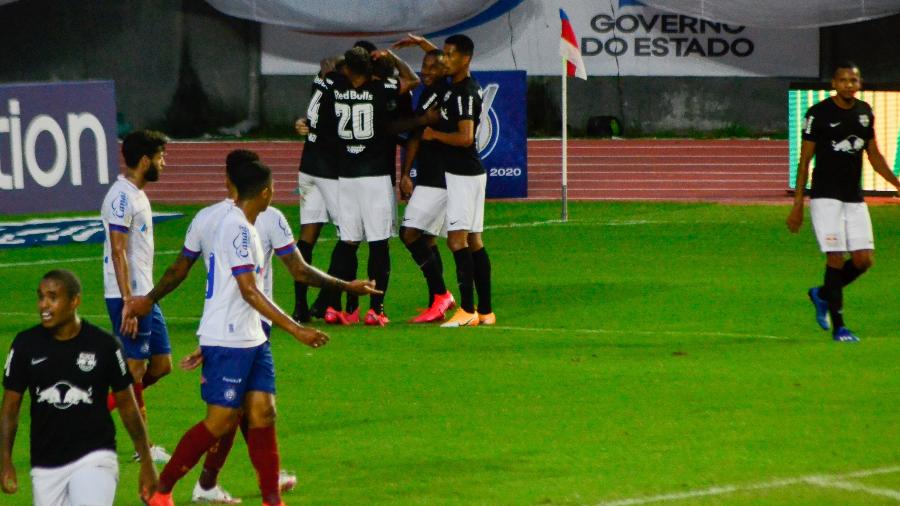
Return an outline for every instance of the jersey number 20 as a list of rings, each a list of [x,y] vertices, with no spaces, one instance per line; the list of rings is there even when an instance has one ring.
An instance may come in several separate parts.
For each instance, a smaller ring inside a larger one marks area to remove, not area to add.
[[[349,140],[364,140],[374,138],[374,106],[370,103],[359,103],[351,105],[340,103],[335,103],[335,112],[338,118],[338,134],[342,139]],[[352,131],[347,125],[352,123]]]

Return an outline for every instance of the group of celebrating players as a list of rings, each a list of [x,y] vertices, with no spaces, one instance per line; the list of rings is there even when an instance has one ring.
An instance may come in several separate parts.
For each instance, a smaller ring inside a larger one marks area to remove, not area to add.
[[[390,274],[389,239],[396,234],[395,160],[399,139],[407,146],[399,184],[402,197],[410,199],[399,234],[425,276],[429,292],[429,306],[412,323],[443,322],[444,328],[495,324],[490,301],[490,262],[481,238],[486,178],[474,141],[481,113],[481,90],[468,72],[475,45],[464,35],[450,36],[441,51],[423,37],[411,35],[396,44],[425,49],[422,73],[425,88],[413,113],[411,93],[421,79],[396,54],[359,42],[341,57],[326,60],[314,84],[306,117],[296,125],[307,137],[300,166],[301,230],[297,243],[285,216],[271,204],[274,188],[271,169],[253,151],[233,150],[224,161],[228,199],[200,210],[189,226],[181,253],[153,285],[154,238],[151,207],[143,188],[164,172],[166,136],[146,129],[128,134],[121,146],[126,168],[110,188],[100,208],[104,226],[104,294],[115,337],[79,317],[77,310],[81,301],[81,283],[71,271],[55,269],[44,275],[37,290],[42,323],[16,336],[5,366],[3,407],[0,419],[0,486],[8,494],[19,487],[11,458],[22,395],[28,389],[32,400],[32,480],[35,505],[113,504],[118,476],[113,425],[109,412],[117,408],[136,447],[134,459],[141,462],[139,493],[152,506],[172,505],[172,488],[205,455],[203,469],[192,495],[193,502],[238,503],[216,480],[240,428],[257,474],[264,506],[282,505],[281,493],[296,486],[297,477],[281,470],[275,432],[274,367],[268,336],[274,323],[305,345],[318,349],[330,340],[322,331],[300,325],[316,316],[331,324],[359,323],[358,296],[371,297],[364,324],[383,326],[389,322],[383,307]],[[198,348],[179,363],[187,371],[202,366],[201,396],[207,405],[207,415],[184,434],[171,456],[149,440],[143,392],[171,371],[172,361],[167,327],[158,302],[180,285],[200,256],[208,272]],[[278,255],[295,281],[295,310],[290,316],[272,301],[272,258]],[[457,302],[445,285],[435,237],[446,236],[456,264],[460,297],[459,310],[445,323],[445,315]],[[334,222],[339,234],[327,274],[311,266],[312,251],[324,224]],[[358,244],[365,240],[369,246],[368,280],[356,279]],[[310,309],[306,299],[308,286],[321,287],[318,301]],[[153,462],[167,464],[158,476]],[[341,292],[348,293],[347,306],[341,306]]]

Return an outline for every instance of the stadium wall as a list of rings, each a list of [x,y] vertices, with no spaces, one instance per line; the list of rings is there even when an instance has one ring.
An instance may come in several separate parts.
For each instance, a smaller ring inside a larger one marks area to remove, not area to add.
[[[0,82],[112,79],[116,82],[117,105],[123,121],[133,127],[158,127],[177,137],[194,137],[233,124],[257,112],[264,133],[289,133],[294,119],[305,111],[310,76],[254,76],[251,70],[259,65],[259,24],[227,17],[201,1],[155,0],[82,0],[74,3],[49,0],[24,0],[0,6]],[[694,134],[751,135],[782,134],[786,131],[785,102],[789,79],[733,77],[623,77],[593,77],[585,82],[570,80],[570,123],[575,133],[583,129],[589,116],[615,115],[622,120],[626,135],[677,135]],[[883,82],[900,81],[900,67],[895,66],[900,50],[892,41],[900,26],[900,15],[883,19],[821,30],[821,76],[829,75],[832,62],[849,57],[861,65],[867,80]],[[559,77],[533,76],[529,78],[529,134],[536,135],[559,134]],[[257,89],[258,105],[251,103]]]

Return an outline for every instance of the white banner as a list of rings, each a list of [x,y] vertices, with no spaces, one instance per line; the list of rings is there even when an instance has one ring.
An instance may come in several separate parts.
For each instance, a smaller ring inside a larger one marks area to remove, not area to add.
[[[559,75],[562,61],[558,54],[560,31],[559,7],[564,8],[578,37],[588,74],[596,76],[622,75],[643,76],[750,76],[817,77],[819,69],[819,29],[762,29],[706,21],[641,5],[634,0],[611,0],[611,3],[573,0],[556,3],[537,0],[525,0],[509,12],[465,31],[475,42],[474,70],[525,70],[532,75]],[[307,75],[317,73],[320,59],[342,53],[361,35],[332,36],[312,35],[273,25],[263,25],[261,70],[265,74]],[[400,53],[416,69],[419,65],[422,51],[407,49]],[[378,47],[387,46],[398,36],[369,36]],[[439,47],[446,35],[432,38]]]

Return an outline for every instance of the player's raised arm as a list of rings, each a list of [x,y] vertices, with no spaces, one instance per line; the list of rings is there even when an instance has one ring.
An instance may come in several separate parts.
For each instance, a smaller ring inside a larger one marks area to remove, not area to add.
[[[19,414],[22,398],[22,393],[6,389],[3,396],[2,407],[0,414],[0,486],[5,494],[14,494],[18,489],[17,475],[12,459],[12,451],[18,427]]]
[[[797,233],[802,225],[803,221],[804,197],[805,188],[808,180],[809,168],[810,163],[815,153],[816,142],[803,140],[801,146],[800,159],[798,163],[795,189],[794,202],[786,222],[788,229],[793,233]]]
[[[389,50],[377,50],[372,55],[374,59],[387,58],[398,72],[398,78],[400,85],[399,93],[404,94],[416,88],[421,82],[418,76],[412,68],[401,58]]]
[[[866,146],[866,150],[867,156],[874,170],[897,189],[900,190],[900,181],[897,177],[891,170],[879,149],[873,132],[873,136]]]
[[[438,48],[426,38],[422,36],[410,33],[406,37],[394,43],[391,47],[398,48],[410,47],[414,46],[418,47],[427,53]]]

